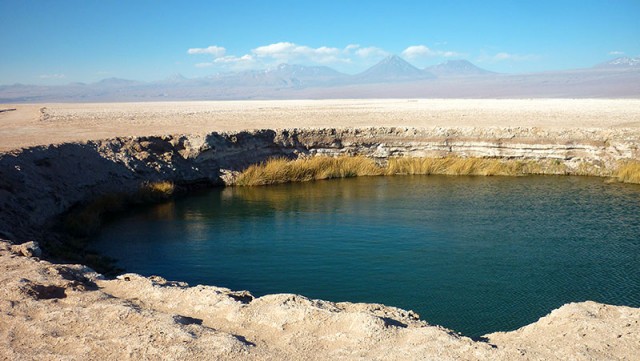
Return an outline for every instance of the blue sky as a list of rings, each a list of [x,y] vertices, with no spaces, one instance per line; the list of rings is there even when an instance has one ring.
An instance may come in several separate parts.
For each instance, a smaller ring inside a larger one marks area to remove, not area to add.
[[[640,56],[640,0],[601,1],[587,0],[490,1],[357,1],[353,0],[291,1],[181,1],[157,0],[134,1],[0,0],[0,84],[63,84],[71,82],[91,82],[110,77],[144,80],[159,80],[178,73],[188,77],[198,77],[225,71],[267,67],[283,62],[311,65],[326,65],[347,73],[356,73],[380,60],[387,54],[398,54],[420,68],[452,59],[465,59],[490,70],[509,73],[528,72],[586,67],[619,56]]]

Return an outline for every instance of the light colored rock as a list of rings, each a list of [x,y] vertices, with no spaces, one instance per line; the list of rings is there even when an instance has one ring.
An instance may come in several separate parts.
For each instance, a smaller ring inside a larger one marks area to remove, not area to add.
[[[520,350],[522,355],[532,359],[533,355],[529,354],[530,350],[536,350],[535,358],[547,360],[552,359],[565,359],[569,356],[573,359],[582,359],[605,360],[609,359],[630,360],[637,360],[640,353],[640,327],[639,308],[607,305],[588,301],[579,303],[571,303],[554,310],[548,315],[539,319],[536,323],[524,327],[512,332],[499,332],[486,335],[490,343],[502,347]]]
[[[16,245],[11,246],[11,250],[15,253],[28,257],[39,257],[42,255],[42,251],[38,243],[33,241],[29,241],[31,242],[26,242],[22,244]]]

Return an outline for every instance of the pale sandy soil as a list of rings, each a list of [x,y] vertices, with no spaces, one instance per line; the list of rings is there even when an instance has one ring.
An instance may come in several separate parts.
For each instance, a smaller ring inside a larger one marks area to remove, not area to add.
[[[217,101],[183,102],[18,104],[0,104],[0,109],[16,108],[15,112],[0,112],[0,151],[29,146],[127,136],[158,135],[184,133],[205,133],[213,131],[232,131],[269,128],[323,128],[389,126],[425,128],[440,127],[529,127],[554,128],[640,128],[640,99],[532,99],[510,100],[426,99],[387,100],[300,100],[278,101]]]

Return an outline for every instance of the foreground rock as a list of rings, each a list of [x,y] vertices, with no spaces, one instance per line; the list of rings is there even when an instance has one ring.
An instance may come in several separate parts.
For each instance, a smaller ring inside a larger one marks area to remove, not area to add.
[[[516,359],[549,360],[634,359],[640,351],[640,309],[612,306],[589,302],[568,304],[552,312],[535,323],[512,332],[488,334],[485,341],[473,341],[438,326],[432,326],[421,320],[412,312],[377,304],[335,303],[308,299],[298,295],[284,294],[253,298],[249,293],[208,286],[190,287],[183,283],[167,281],[158,277],[145,278],[134,274],[126,274],[109,281],[85,266],[56,264],[24,255],[5,241],[0,242],[0,359],[136,360],[141,359],[253,360],[282,359],[314,360],[357,359],[402,360],[507,360]]]

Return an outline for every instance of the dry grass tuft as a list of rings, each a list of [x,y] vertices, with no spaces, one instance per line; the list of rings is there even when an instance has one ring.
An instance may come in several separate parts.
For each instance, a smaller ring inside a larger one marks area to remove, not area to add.
[[[621,164],[614,173],[614,176],[619,182],[628,183],[640,184],[640,161],[628,161]]]
[[[593,175],[596,170],[586,165],[581,165],[577,170],[571,170],[561,161],[552,159],[536,160],[518,160],[512,159],[478,158],[446,157],[442,158],[390,158],[384,174],[391,175],[401,175],[405,174],[412,175],[467,175],[500,176],[547,175],[563,175],[568,174]]]
[[[406,157],[390,158],[385,168],[378,165],[372,160],[361,156],[350,157],[346,156],[336,158],[317,156],[317,157],[289,160],[281,158],[271,159],[261,164],[251,166],[239,175],[235,184],[243,186],[272,184],[358,176],[389,175],[470,175],[493,176],[556,175],[613,176],[615,180],[628,183],[640,183],[640,162],[634,161],[623,163],[613,172],[603,166],[584,162],[570,166],[558,159],[516,160],[518,159],[475,158],[450,157],[436,158],[416,158]]]
[[[379,175],[383,174],[383,170],[371,159],[359,156],[351,157],[321,157],[303,158],[294,160],[290,160],[279,158],[270,159],[263,163],[250,166],[236,178],[236,185],[246,186],[274,184],[336,178],[343,178],[347,177]]]
[[[428,175],[432,174],[449,175],[483,175],[487,176],[500,175],[521,175],[525,171],[523,162],[497,160],[499,159],[446,157],[444,158],[391,158],[384,173],[388,175],[399,175],[403,174],[416,175]]]
[[[161,181],[157,182],[151,182],[143,184],[138,192],[136,196],[133,197],[135,201],[144,203],[167,199],[173,195],[175,190],[175,186],[173,182],[167,181]]]

